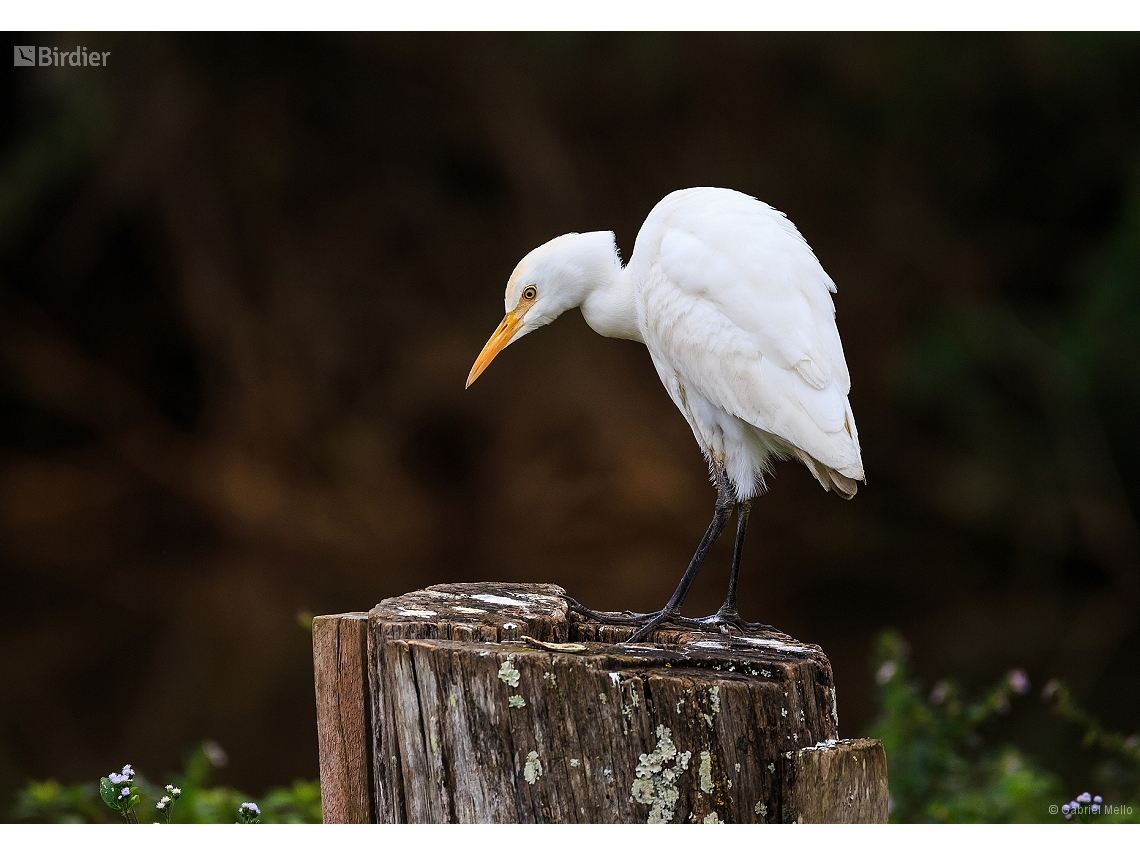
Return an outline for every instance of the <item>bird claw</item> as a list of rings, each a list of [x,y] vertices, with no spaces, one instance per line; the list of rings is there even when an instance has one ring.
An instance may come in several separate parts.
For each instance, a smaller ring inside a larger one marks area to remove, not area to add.
[[[640,627],[625,643],[636,643],[645,639],[651,631],[664,624],[671,624],[684,628],[730,635],[734,632],[776,631],[771,625],[744,621],[735,609],[727,610],[723,608],[715,614],[702,618],[690,618],[677,614],[666,614],[664,610],[652,613],[637,613],[627,610],[620,613],[596,611],[582,605],[572,598],[564,595],[572,611],[608,625],[635,626]]]
[[[770,625],[756,622],[749,622],[742,619],[738,613],[721,610],[715,614],[707,617],[697,619],[678,616],[670,620],[685,627],[710,632],[717,632],[727,635],[731,635],[733,631],[742,632],[775,631],[774,627]]]
[[[584,606],[565,594],[564,598],[568,603],[572,611],[603,623],[613,625],[630,625],[639,626],[658,617],[661,613],[644,614],[626,610],[620,613],[616,612],[606,612],[594,610]]]

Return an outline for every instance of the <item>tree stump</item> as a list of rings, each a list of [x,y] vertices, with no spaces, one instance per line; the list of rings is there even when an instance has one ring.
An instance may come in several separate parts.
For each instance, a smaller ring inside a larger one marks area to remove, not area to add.
[[[830,664],[821,649],[776,632],[718,634],[669,628],[656,631],[651,643],[625,644],[632,628],[595,623],[570,612],[560,587],[539,584],[479,583],[435,586],[381,602],[371,612],[317,617],[313,623],[323,810],[326,822],[886,822],[887,810],[886,758],[878,740],[839,740],[835,689]]]

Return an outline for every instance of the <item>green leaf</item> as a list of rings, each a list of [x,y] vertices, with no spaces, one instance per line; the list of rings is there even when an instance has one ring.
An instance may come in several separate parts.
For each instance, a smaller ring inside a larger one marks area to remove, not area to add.
[[[99,789],[102,799],[107,806],[117,811],[123,810],[118,801],[119,787],[111,782],[108,777],[101,777],[100,782]]]

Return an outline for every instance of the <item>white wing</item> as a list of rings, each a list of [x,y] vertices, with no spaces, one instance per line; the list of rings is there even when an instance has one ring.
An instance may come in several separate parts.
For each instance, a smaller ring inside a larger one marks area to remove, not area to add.
[[[847,398],[850,380],[834,316],[834,284],[794,226],[782,213],[742,193],[714,188],[696,188],[670,194],[654,208],[640,232],[630,266],[640,286],[648,347],[676,372],[681,381],[720,408],[761,429],[775,435],[847,477],[862,480],[863,473],[855,422]]]

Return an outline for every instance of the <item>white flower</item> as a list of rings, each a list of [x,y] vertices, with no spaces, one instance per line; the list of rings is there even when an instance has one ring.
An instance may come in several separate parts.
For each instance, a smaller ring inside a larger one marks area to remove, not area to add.
[[[117,785],[125,782],[129,779],[126,776],[115,773],[111,773],[108,777],[108,779],[111,783]]]
[[[261,812],[256,803],[249,802],[241,804],[241,809],[254,815],[259,816]]]
[[[170,796],[163,796],[156,804],[156,808],[160,810],[165,808],[171,801]]]
[[[176,798],[181,794],[181,789],[172,785],[173,784],[168,784],[165,788],[166,792],[172,796]]]
[[[129,764],[123,766],[122,775],[128,778],[132,778],[134,775],[133,767]]]

